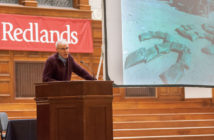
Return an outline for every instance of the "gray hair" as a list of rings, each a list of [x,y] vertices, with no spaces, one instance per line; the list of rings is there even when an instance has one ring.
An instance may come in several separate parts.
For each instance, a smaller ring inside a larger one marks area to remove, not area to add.
[[[55,45],[56,47],[57,49],[59,44],[68,45],[68,42],[64,39],[60,40],[58,40]]]

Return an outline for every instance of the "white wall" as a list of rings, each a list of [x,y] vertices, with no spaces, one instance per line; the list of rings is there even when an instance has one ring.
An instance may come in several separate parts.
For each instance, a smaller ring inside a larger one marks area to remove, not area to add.
[[[186,87],[185,90],[185,98],[212,98],[212,88],[205,88],[191,87]]]
[[[89,4],[91,7],[92,12],[93,10],[92,15],[92,19],[97,20],[102,20],[102,15],[103,17],[102,12],[103,12],[102,7],[102,1],[104,0],[89,0]]]

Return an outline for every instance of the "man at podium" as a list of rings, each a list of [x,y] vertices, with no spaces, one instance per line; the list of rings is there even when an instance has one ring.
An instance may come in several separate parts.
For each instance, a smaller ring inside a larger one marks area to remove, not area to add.
[[[75,73],[86,80],[97,80],[92,76],[84,69],[78,64],[74,61],[73,57],[69,54],[69,46],[67,41],[65,40],[60,40],[56,42],[56,50],[58,52],[54,54],[47,59],[43,73],[43,82],[56,81],[70,81],[72,73],[73,72]]]

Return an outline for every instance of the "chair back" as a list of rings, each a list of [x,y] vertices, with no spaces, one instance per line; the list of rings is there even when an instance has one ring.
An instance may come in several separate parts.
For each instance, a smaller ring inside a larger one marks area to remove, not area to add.
[[[0,112],[0,131],[6,131],[8,123],[8,117],[6,113],[4,112]]]

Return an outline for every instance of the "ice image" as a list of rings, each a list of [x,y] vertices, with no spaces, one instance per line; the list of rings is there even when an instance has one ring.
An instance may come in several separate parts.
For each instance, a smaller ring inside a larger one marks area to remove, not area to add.
[[[213,72],[214,68],[214,0],[130,0],[121,0],[122,16],[122,29],[123,63],[123,75],[124,83],[128,85],[152,85],[173,84],[184,85],[214,85],[214,76]]]

